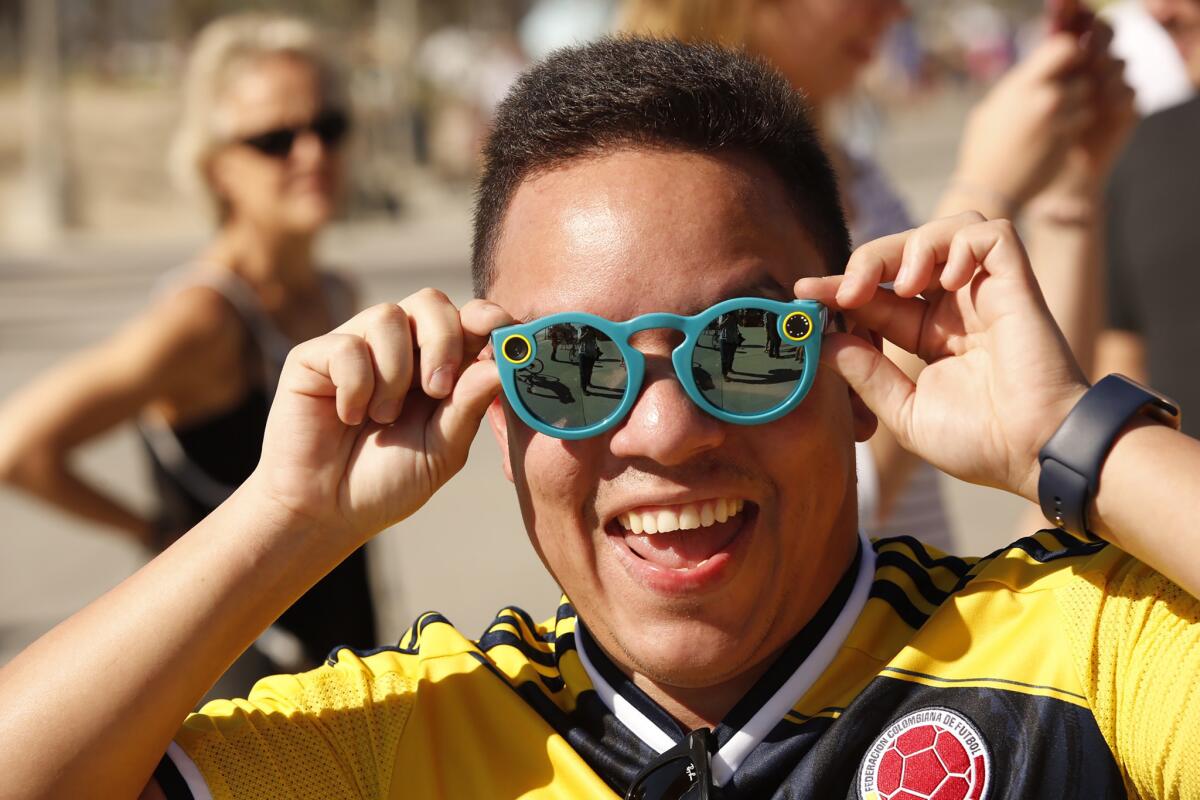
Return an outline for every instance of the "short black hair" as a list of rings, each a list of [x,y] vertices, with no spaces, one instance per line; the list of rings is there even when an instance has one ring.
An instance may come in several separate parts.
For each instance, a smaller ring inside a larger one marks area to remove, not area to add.
[[[759,158],[781,178],[791,200],[830,271],[841,273],[849,257],[850,244],[834,171],[823,150],[802,97],[773,69],[745,54],[710,45],[637,37],[608,37],[589,44],[559,50],[523,74],[500,106],[483,150],[484,164],[476,199],[472,268],[475,295],[483,297],[493,282],[494,252],[509,204],[522,181],[574,159],[626,148],[662,148],[709,153],[731,150]]]

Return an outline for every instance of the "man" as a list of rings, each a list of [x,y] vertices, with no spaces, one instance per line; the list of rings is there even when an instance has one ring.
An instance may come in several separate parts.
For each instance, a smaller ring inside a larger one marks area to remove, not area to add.
[[[529,72],[501,109],[488,149],[476,220],[476,299],[460,310],[432,289],[368,312],[293,351],[274,402],[259,470],[226,504],[141,572],[31,647],[0,672],[0,768],[7,797],[133,796],[149,780],[143,797],[751,797],[878,798],[1197,797],[1200,697],[1193,689],[1200,649],[1200,567],[1194,521],[1200,509],[1200,444],[1147,417],[1113,429],[1098,490],[1089,492],[1085,529],[1117,546],[1047,531],[982,560],[962,560],[927,552],[914,538],[868,543],[857,537],[853,443],[872,434],[877,414],[909,447],[952,475],[1036,497],[1040,451],[1064,418],[1088,426],[1089,391],[1048,313],[1012,225],[966,214],[868,244],[850,260],[832,172],[795,96],[778,77],[740,56],[716,49],[623,39],[563,52]],[[477,642],[428,613],[393,647],[366,654],[339,649],[319,671],[264,680],[246,701],[213,704],[178,724],[212,679],[288,601],[372,535],[416,511],[461,465],[484,415],[499,443],[535,549],[569,597],[547,624],[506,608]],[[771,311],[803,296],[779,324],[818,376],[794,410],[765,424],[728,423],[671,356],[682,335],[689,348],[731,303]],[[634,399],[599,423],[603,433],[576,436],[524,408],[511,373],[535,356],[537,319],[580,312],[618,338]],[[915,386],[876,349],[884,336],[931,362]],[[1083,512],[1056,488],[1059,516]]]
[[[1200,188],[1200,102],[1200,96],[1148,117],[1141,123],[1113,174],[1109,191],[1108,249],[1109,253],[1109,328],[1098,344],[1097,365],[1101,371],[1117,371],[1149,381],[1185,406],[1200,404],[1200,317],[1194,308],[1200,293],[1200,260],[1195,256],[1200,246],[1200,228],[1196,224]],[[1171,36],[1182,58],[1193,86],[1200,88],[1200,0],[1144,0],[1146,8]],[[1184,431],[1200,436],[1200,419],[1184,420]]]

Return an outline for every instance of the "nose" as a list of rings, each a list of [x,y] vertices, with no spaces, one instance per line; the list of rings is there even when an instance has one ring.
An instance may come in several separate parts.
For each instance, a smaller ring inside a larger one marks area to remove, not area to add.
[[[725,424],[701,410],[689,397],[670,368],[652,370],[648,363],[646,382],[630,413],[612,436],[610,446],[613,455],[622,458],[646,458],[667,466],[679,465],[704,452],[718,447],[724,442],[726,431]]]
[[[304,130],[298,134],[291,151],[291,158],[297,163],[304,165],[318,164],[327,154],[328,150],[313,130]]]

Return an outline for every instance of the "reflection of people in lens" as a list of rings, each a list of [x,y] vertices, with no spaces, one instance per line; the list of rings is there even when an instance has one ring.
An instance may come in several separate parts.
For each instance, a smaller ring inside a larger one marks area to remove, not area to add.
[[[560,326],[555,325],[550,327],[548,333],[552,347],[551,358],[552,362],[557,360],[557,353],[562,337]]]
[[[733,361],[739,345],[742,339],[735,312],[723,315],[718,324],[718,341],[721,357],[721,369],[723,377],[728,378],[729,373],[733,372]]]
[[[585,395],[590,395],[589,388],[591,384],[591,379],[595,364],[600,355],[600,348],[597,339],[597,331],[590,327],[583,327],[578,343],[578,360],[581,387]]]
[[[771,312],[766,312],[764,316],[764,325],[766,333],[767,347],[767,355],[774,358],[780,357],[780,350],[782,338],[778,330],[778,316]]]

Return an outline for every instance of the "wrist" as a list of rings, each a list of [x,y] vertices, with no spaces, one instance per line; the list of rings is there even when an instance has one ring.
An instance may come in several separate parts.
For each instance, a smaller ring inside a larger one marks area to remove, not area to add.
[[[248,522],[244,527],[253,529],[261,534],[263,544],[270,547],[279,541],[285,541],[289,549],[299,548],[307,551],[309,556],[318,560],[329,558],[339,561],[360,545],[338,520],[316,515],[308,509],[297,507],[273,491],[269,481],[257,469],[234,493],[226,502],[234,513]]]
[[[1089,511],[1100,492],[1100,477],[1118,440],[1137,422],[1152,418],[1170,430],[1177,431],[1180,423],[1179,406],[1164,396],[1121,375],[1109,374],[1084,393],[1039,452],[1038,500],[1044,515],[1059,528],[1080,538],[1093,539],[1097,537]]]
[[[1058,399],[1049,403],[1044,406],[1044,413],[1040,415],[1046,424],[1034,441],[1034,449],[1031,455],[1027,455],[1025,477],[1017,485],[1015,493],[1037,505],[1039,501],[1038,487],[1041,475],[1041,467],[1040,454],[1045,445],[1061,426],[1068,416],[1088,390],[1088,385],[1084,383],[1074,383],[1063,390]]]

